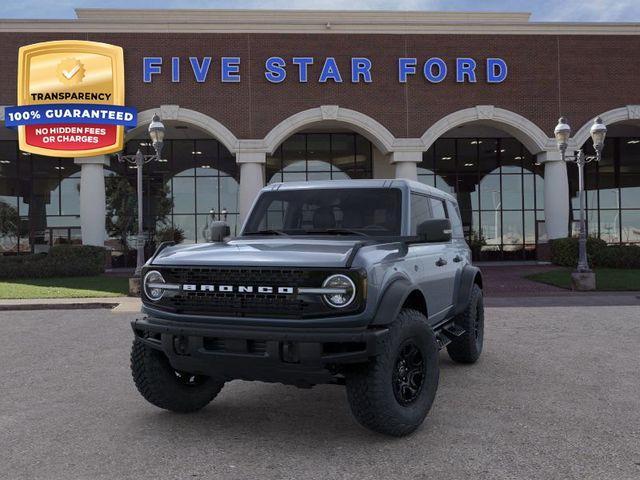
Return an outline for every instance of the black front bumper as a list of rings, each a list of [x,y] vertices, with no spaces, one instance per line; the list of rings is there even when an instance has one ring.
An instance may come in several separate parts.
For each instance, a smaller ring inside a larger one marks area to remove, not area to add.
[[[334,383],[340,380],[340,365],[365,362],[380,351],[382,340],[388,332],[387,328],[367,329],[287,328],[221,325],[176,321],[146,317],[132,321],[132,327],[137,339],[166,354],[173,368],[177,370],[230,379],[256,380],[305,386],[320,383]]]

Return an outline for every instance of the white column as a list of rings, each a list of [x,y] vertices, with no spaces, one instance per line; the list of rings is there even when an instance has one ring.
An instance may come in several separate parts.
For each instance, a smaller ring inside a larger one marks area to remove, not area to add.
[[[537,158],[538,162],[544,164],[544,192],[545,214],[545,222],[547,233],[549,239],[564,238],[568,236],[569,208],[569,189],[566,162],[562,161],[560,152],[551,151],[538,154]]]
[[[391,158],[390,163],[395,166],[395,178],[402,178],[410,180],[417,181],[417,164],[422,161],[422,151],[397,151],[391,153]]]
[[[81,165],[80,198],[80,213],[82,241],[83,245],[87,245],[104,246],[105,236],[106,203],[105,192],[105,185],[103,167],[109,165],[109,158],[106,156],[95,156],[97,157],[79,158],[75,158],[75,163]]]
[[[236,161],[240,166],[239,204],[240,225],[243,223],[258,193],[265,185],[264,171],[266,160],[266,156],[265,152],[245,152],[239,151],[236,155]]]

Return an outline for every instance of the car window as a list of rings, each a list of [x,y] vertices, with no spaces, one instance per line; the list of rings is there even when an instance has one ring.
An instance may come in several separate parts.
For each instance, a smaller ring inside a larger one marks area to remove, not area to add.
[[[249,217],[243,235],[269,230],[278,230],[290,235],[321,234],[345,234],[345,230],[372,236],[396,236],[401,234],[402,195],[400,190],[395,188],[330,188],[325,189],[308,189],[269,191],[261,194]]]
[[[430,198],[431,206],[433,214],[433,218],[438,219],[446,219],[447,217],[446,211],[444,203],[441,199],[434,198]]]
[[[463,227],[458,207],[452,201],[447,201],[447,208],[451,222],[452,226],[452,236],[455,238],[463,238],[464,234]]]
[[[416,235],[418,225],[428,219],[432,218],[429,202],[429,197],[411,192],[411,200],[410,213],[411,217],[410,228],[410,235]]]

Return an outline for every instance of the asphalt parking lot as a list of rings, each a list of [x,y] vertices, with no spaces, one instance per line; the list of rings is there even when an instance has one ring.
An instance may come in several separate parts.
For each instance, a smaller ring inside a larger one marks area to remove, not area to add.
[[[441,382],[435,405],[422,429],[406,439],[390,439],[364,430],[351,418],[343,387],[321,386],[308,391],[280,385],[239,382],[230,383],[210,406],[196,415],[179,415],[161,411],[146,403],[137,393],[129,375],[128,359],[131,334],[128,322],[133,314],[116,314],[107,310],[0,312],[0,479],[23,479],[217,478],[224,479],[404,479],[487,478],[640,479],[640,307],[599,307],[487,308],[486,349],[479,363],[473,366],[457,366],[441,353]]]

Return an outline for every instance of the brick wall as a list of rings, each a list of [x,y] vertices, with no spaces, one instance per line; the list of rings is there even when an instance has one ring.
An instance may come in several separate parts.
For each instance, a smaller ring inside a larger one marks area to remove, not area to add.
[[[4,60],[0,73],[0,103],[6,105],[16,104],[17,53],[20,46],[45,40],[76,39],[102,41],[122,46],[125,52],[127,104],[142,110],[164,104],[175,104],[203,112],[224,124],[239,138],[261,138],[280,121],[297,112],[324,104],[335,104],[365,113],[383,124],[397,137],[418,137],[433,123],[448,113],[479,104],[490,104],[513,111],[531,120],[551,135],[559,114],[567,115],[576,130],[596,114],[629,104],[640,104],[640,36],[469,35],[217,34],[123,34],[3,33],[0,37],[0,57]],[[451,67],[456,56],[468,56],[476,59],[481,67],[487,57],[502,57],[508,62],[509,76],[503,84],[486,84],[482,67],[476,84],[457,84]],[[404,56],[423,60],[436,55],[446,60],[450,68],[448,78],[440,84],[429,84],[419,73],[402,85],[397,80],[397,58]],[[280,84],[269,83],[264,76],[264,60],[273,54],[289,59],[293,56],[314,56],[316,62],[311,68],[308,84],[298,84],[297,71],[289,67],[287,80]],[[349,58],[362,55],[373,60],[373,84],[349,82]],[[242,58],[240,83],[220,83],[220,56],[238,56]],[[341,84],[316,82],[325,56],[336,57],[345,81]],[[142,82],[142,56],[164,56],[164,72],[149,85]],[[213,56],[211,69],[206,83],[196,83],[188,63],[188,56]],[[182,80],[172,84],[169,73],[171,56],[182,57]]]

